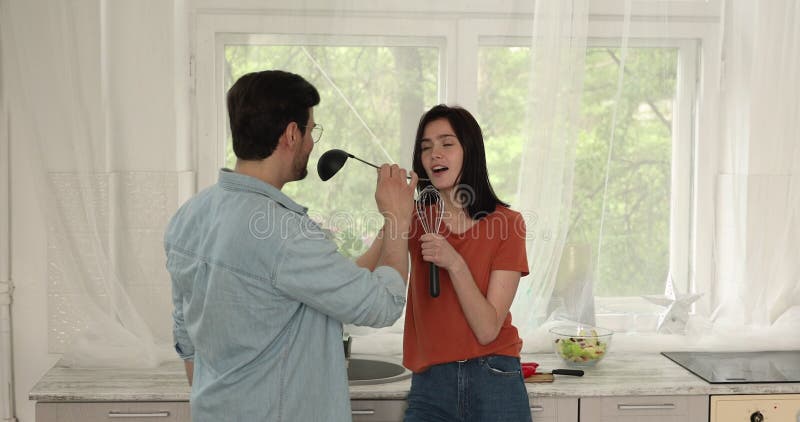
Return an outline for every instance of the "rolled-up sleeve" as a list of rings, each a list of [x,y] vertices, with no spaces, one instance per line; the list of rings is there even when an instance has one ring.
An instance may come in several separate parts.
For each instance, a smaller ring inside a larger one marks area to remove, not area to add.
[[[184,360],[193,360],[194,356],[194,346],[187,332],[184,319],[184,296],[179,284],[173,278],[172,283],[172,294],[173,310],[172,314],[173,320],[173,333],[174,347],[180,358]],[[174,258],[168,251],[168,267],[170,264],[170,258]]]
[[[175,349],[181,359],[186,360],[193,360],[194,356],[194,347],[186,331],[183,319],[183,315],[181,307],[176,306],[173,311],[173,336]]]
[[[339,253],[334,242],[319,236],[311,236],[301,233],[285,242],[284,246],[273,281],[274,287],[288,296],[306,304],[344,323],[374,327],[385,327],[393,324],[401,315],[406,301],[406,285],[400,274],[393,268],[385,266],[376,268],[373,272],[357,266],[354,262]]]

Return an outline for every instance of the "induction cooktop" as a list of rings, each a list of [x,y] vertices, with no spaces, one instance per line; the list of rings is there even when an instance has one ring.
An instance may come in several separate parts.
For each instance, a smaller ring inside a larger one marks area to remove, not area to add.
[[[800,351],[762,351],[760,352],[662,352],[661,354],[688,370],[697,376],[712,384],[769,383],[800,383]]]

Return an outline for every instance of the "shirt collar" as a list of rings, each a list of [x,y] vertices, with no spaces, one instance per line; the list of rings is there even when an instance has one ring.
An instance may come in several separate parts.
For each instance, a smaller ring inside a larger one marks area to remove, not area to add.
[[[272,199],[288,209],[301,214],[307,214],[307,208],[298,204],[275,187],[256,178],[236,172],[227,168],[221,168],[219,174],[218,185],[222,188],[228,190],[234,190],[250,192],[262,195]]]

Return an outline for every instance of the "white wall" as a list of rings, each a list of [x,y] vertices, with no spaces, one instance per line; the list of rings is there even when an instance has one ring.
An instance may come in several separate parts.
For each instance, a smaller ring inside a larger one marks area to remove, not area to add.
[[[63,134],[83,131],[93,143],[92,168],[147,175],[156,172],[162,175],[189,169],[189,34],[186,2],[182,0],[126,0],[122,1],[78,0],[58,3],[44,0],[1,0],[3,8],[3,74],[10,107],[11,215],[11,278],[16,288],[12,311],[14,339],[16,407],[18,420],[25,422],[34,421],[34,403],[27,399],[28,393],[41,376],[57,361],[59,355],[48,353],[48,283],[46,226],[37,195],[35,172],[37,160],[45,160],[51,169],[71,161],[62,159],[72,155],[70,142],[61,142]],[[31,148],[41,139],[46,150]],[[65,54],[65,47],[74,48],[78,54]],[[170,294],[168,289],[161,293],[168,299]]]

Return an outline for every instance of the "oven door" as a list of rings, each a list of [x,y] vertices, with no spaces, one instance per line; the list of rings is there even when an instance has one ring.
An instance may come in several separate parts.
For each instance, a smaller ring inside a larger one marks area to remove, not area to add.
[[[710,403],[710,422],[768,422],[772,421],[793,422],[800,422],[800,394],[790,394],[776,395],[767,394],[763,395],[727,395],[711,396]]]

